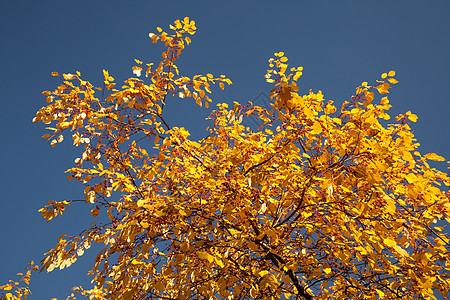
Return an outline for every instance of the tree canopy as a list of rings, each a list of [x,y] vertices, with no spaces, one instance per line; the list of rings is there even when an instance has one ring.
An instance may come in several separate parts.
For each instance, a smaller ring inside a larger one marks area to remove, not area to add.
[[[51,74],[60,78],[61,83],[55,90],[43,92],[48,104],[38,111],[33,121],[51,125],[49,134],[43,135],[53,147],[71,135],[74,146],[83,148],[83,153],[67,171],[69,180],[75,180],[84,185],[85,205],[90,205],[93,220],[86,219],[86,229],[76,236],[62,235],[41,262],[41,271],[67,268],[94,243],[103,244],[90,271],[94,285],[90,288],[75,287],[68,300],[83,295],[90,299],[396,299],[433,299],[450,291],[450,243],[442,228],[450,221],[450,177],[430,165],[428,161],[446,161],[435,153],[421,155],[409,123],[417,121],[417,116],[409,111],[392,119],[388,113],[391,106],[387,96],[391,87],[397,83],[394,70],[384,73],[374,83],[362,82],[351,98],[336,105],[319,91],[300,95],[297,83],[302,74],[302,67],[290,67],[284,52],[275,53],[270,60],[265,80],[273,85],[270,91],[271,107],[261,107],[252,103],[214,104],[206,137],[192,141],[186,128],[169,126],[164,109],[166,102],[191,97],[199,106],[210,107],[213,84],[223,89],[232,81],[225,76],[196,75],[191,78],[184,76],[175,64],[196,30],[195,22],[186,18],[171,25],[169,33],[157,27],[157,33],[149,33],[153,43],[162,42],[165,46],[160,63],[147,63],[137,60],[133,70],[136,77],[128,78],[120,88],[107,70],[103,70],[104,86],[96,87],[81,78],[81,74]],[[39,211],[48,222],[77,201],[50,201]],[[25,299],[29,289],[11,282],[1,287],[5,299]],[[261,126],[253,128],[244,125],[246,117],[259,119]],[[31,274],[37,267],[33,262],[22,279],[27,285]]]

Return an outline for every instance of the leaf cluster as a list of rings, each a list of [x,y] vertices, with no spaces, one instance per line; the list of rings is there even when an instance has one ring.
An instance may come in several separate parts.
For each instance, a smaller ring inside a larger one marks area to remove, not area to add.
[[[266,79],[272,85],[270,109],[249,104],[218,104],[209,117],[212,123],[205,138],[197,141],[191,140],[187,129],[169,126],[163,109],[168,95],[191,98],[200,106],[209,107],[212,84],[232,84],[226,76],[198,75],[191,78],[181,75],[175,63],[196,29],[194,22],[186,18],[171,25],[171,35],[159,28],[149,35],[153,42],[163,42],[162,60],[155,67],[137,60],[133,72],[139,78],[129,78],[119,90],[112,76],[104,69],[104,86],[96,88],[77,73],[59,75],[62,84],[53,91],[46,91],[48,105],[38,111],[34,121],[52,125],[50,134],[44,136],[54,147],[70,132],[74,145],[85,149],[70,170],[68,180],[75,180],[85,185],[83,202],[92,206],[91,217],[99,219],[77,236],[62,236],[42,261],[42,271],[68,267],[94,243],[103,244],[90,273],[94,285],[92,289],[74,288],[74,292],[93,299],[206,299],[210,298],[243,299],[435,299],[438,291],[445,298],[450,287],[450,245],[441,225],[450,222],[450,179],[445,173],[431,167],[429,161],[445,161],[435,153],[421,155],[409,122],[417,122],[417,116],[409,112],[398,116],[390,123],[388,91],[397,82],[394,71],[386,72],[374,84],[362,83],[351,98],[338,107],[319,91],[300,95],[297,82],[302,74],[302,67],[289,67],[287,58],[282,51],[270,59]],[[74,201],[50,202],[40,212],[49,222]],[[262,125],[255,131],[243,125],[243,119],[251,117],[261,119]]]

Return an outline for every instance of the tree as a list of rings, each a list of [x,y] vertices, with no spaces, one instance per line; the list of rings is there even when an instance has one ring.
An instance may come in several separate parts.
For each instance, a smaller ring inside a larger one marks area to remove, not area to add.
[[[431,167],[427,161],[445,161],[435,153],[421,155],[409,124],[418,118],[410,112],[398,116],[390,124],[388,91],[397,82],[394,71],[386,72],[373,85],[363,82],[352,97],[338,108],[319,91],[299,96],[297,82],[302,74],[302,67],[288,69],[288,58],[281,51],[270,59],[266,80],[274,86],[270,93],[272,104],[270,109],[248,103],[244,105],[235,102],[233,108],[222,102],[211,112],[207,137],[197,141],[190,140],[187,129],[169,126],[164,109],[166,101],[176,101],[175,97],[193,98],[199,106],[209,107],[212,84],[232,84],[226,76],[200,75],[189,78],[181,75],[175,63],[196,29],[194,22],[186,18],[171,25],[171,35],[158,27],[158,34],[149,34],[154,44],[160,40],[167,46],[157,67],[137,60],[133,71],[138,77],[145,73],[145,79],[130,78],[117,90],[113,79],[104,69],[104,85],[100,89],[81,79],[80,73],[58,75],[63,83],[53,91],[44,91],[48,104],[37,112],[34,122],[54,124],[50,134],[44,135],[53,147],[71,133],[74,146],[84,146],[83,154],[68,171],[70,180],[76,180],[84,184],[85,203],[92,206],[91,216],[105,220],[100,225],[88,223],[84,231],[73,237],[63,235],[42,261],[42,271],[68,267],[94,243],[104,243],[90,272],[95,283],[92,289],[73,288],[75,293],[94,299],[203,299],[216,298],[239,299],[435,299],[439,291],[445,299],[450,288],[450,243],[442,228],[450,219],[450,178],[443,172]],[[49,202],[40,212],[49,222],[74,201]],[[245,127],[242,120],[251,117],[261,119],[262,125],[256,129]],[[9,292],[5,297],[10,299],[21,296]],[[12,283],[1,287],[11,291]]]

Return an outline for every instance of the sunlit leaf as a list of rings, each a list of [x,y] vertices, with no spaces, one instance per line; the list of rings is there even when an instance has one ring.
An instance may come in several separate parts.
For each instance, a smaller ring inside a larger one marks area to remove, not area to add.
[[[424,157],[427,159],[437,161],[445,161],[445,158],[436,154],[437,153],[429,153],[424,155]]]

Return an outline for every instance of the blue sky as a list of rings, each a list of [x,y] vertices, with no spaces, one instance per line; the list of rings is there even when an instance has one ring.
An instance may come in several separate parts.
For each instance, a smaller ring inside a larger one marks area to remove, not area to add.
[[[305,67],[300,82],[300,92],[307,93],[309,89],[322,90],[326,98],[340,102],[350,97],[357,85],[364,81],[373,82],[384,72],[395,69],[399,83],[392,89],[389,98],[393,107],[390,112],[395,115],[410,110],[419,116],[419,121],[413,126],[422,153],[435,152],[450,160],[449,120],[450,104],[448,89],[450,78],[450,1],[229,1],[44,1],[17,1],[3,1],[0,5],[0,29],[2,40],[0,48],[0,70],[1,98],[0,123],[1,156],[0,182],[3,196],[0,214],[0,232],[2,239],[0,250],[0,284],[6,283],[15,273],[23,271],[29,260],[39,261],[62,233],[76,234],[91,221],[88,209],[72,205],[64,215],[47,224],[36,211],[49,200],[82,199],[82,186],[66,181],[64,171],[72,165],[77,153],[68,141],[52,149],[41,136],[46,133],[43,125],[31,123],[34,113],[46,103],[41,91],[55,88],[59,82],[49,74],[53,71],[68,73],[80,71],[84,79],[98,85],[102,80],[102,69],[108,69],[111,75],[120,81],[132,75],[133,58],[149,62],[159,62],[161,45],[153,45],[147,35],[158,26],[165,28],[175,20],[188,16],[196,21],[198,30],[191,45],[184,52],[178,67],[187,75],[211,73],[215,75],[226,74],[235,84],[213,95],[214,102],[246,102],[271,89],[264,79],[268,60],[275,52],[284,51],[292,65]],[[32,276],[32,299],[65,299],[73,285],[90,284],[84,277],[96,253],[91,251],[67,270]],[[210,110],[200,108],[186,100],[180,100],[170,105],[170,122],[189,129],[194,138],[201,138],[207,124],[204,120]],[[437,165],[444,171],[445,165]]]

